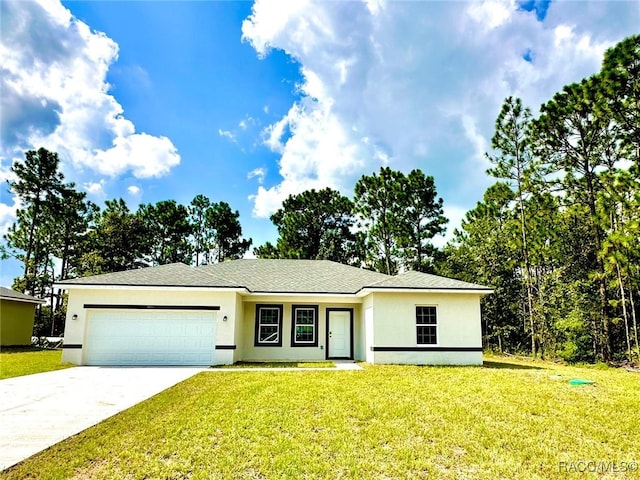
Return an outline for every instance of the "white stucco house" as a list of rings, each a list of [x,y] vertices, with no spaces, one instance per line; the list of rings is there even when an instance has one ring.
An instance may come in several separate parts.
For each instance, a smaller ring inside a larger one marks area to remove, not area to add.
[[[174,264],[62,281],[55,285],[69,292],[62,361],[82,365],[210,365],[231,364],[238,361],[319,361],[329,359],[348,359],[378,364],[437,364],[480,365],[482,361],[480,298],[493,290],[483,286],[434,275],[412,272],[391,276],[329,261],[248,259],[196,267]]]

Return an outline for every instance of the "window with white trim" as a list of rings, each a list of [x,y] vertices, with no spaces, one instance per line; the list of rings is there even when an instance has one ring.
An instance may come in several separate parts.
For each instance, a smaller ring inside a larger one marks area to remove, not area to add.
[[[416,322],[417,344],[436,345],[437,343],[437,310],[435,306],[416,306]]]
[[[317,333],[318,327],[318,306],[292,305],[292,337],[291,346],[318,346],[318,337]]]
[[[283,305],[259,305],[256,305],[255,335],[254,346],[282,346],[282,338],[281,333],[282,327]]]

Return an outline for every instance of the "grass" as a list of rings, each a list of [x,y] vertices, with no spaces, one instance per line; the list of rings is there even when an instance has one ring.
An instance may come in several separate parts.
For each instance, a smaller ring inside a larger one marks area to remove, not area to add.
[[[62,362],[62,350],[58,349],[57,350],[45,349],[34,347],[3,347],[0,351],[0,379],[3,379],[68,368],[74,365]]]
[[[1,473],[0,478],[198,479],[423,479],[542,479],[567,478],[561,466],[579,462],[640,462],[640,416],[638,412],[639,374],[616,369],[601,370],[490,357],[485,367],[366,366],[365,371],[203,372]],[[592,379],[596,384],[572,388],[567,381],[572,378]],[[635,478],[631,472],[596,474],[593,478]]]
[[[232,365],[223,366],[223,368],[335,368],[335,363],[328,361],[322,362],[237,362]]]

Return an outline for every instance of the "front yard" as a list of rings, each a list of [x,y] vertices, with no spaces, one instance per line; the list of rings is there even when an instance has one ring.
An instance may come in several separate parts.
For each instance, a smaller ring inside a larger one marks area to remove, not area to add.
[[[56,370],[70,367],[74,365],[62,363],[62,349],[52,350],[30,347],[3,347],[0,351],[0,379],[4,379],[14,377]]]
[[[611,369],[575,368],[490,357],[485,367],[434,367],[368,366],[364,371],[204,372],[0,474],[1,478],[201,479],[346,478],[360,479],[397,478],[541,479],[566,478],[573,468],[600,468],[605,475],[589,474],[589,478],[637,478],[640,438],[640,374]],[[572,378],[594,379],[594,385],[571,387],[567,381]]]

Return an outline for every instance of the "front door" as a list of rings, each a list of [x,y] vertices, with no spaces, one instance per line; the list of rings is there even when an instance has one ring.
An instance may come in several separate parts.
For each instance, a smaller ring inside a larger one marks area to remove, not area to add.
[[[327,359],[353,359],[353,340],[352,336],[353,330],[353,309],[327,309]]]

